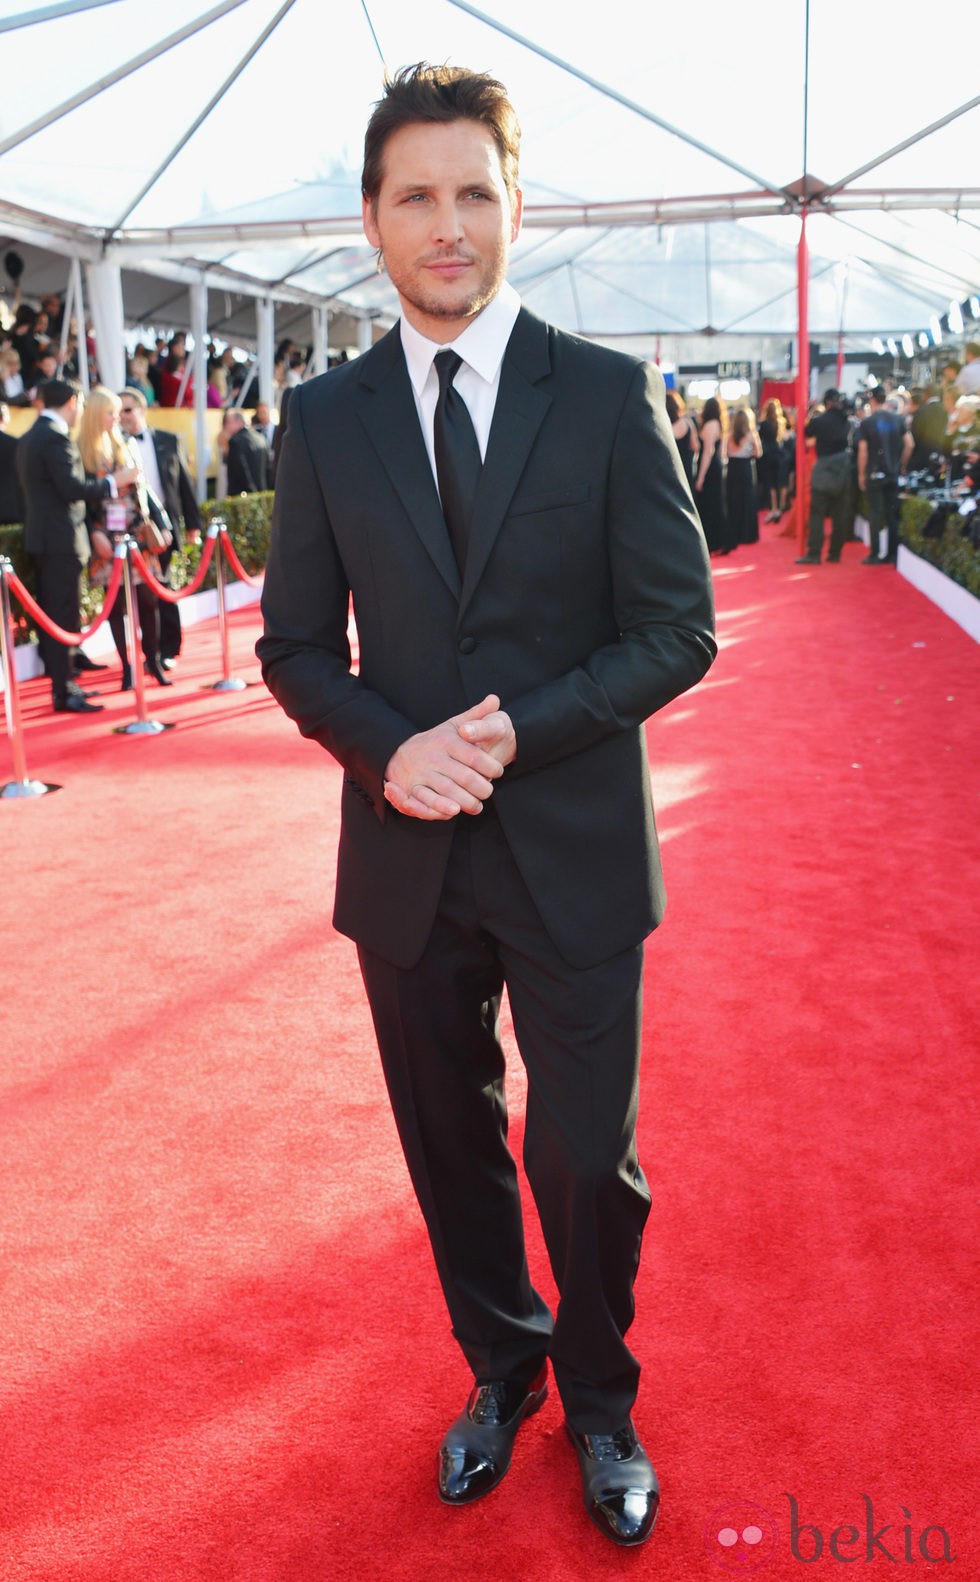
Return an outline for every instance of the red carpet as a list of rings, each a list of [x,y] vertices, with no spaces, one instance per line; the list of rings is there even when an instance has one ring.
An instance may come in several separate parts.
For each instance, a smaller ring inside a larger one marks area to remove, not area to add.
[[[0,804],[4,986],[0,1004],[0,1228],[4,1365],[0,1377],[0,1577],[5,1582],[445,1582],[580,1582],[583,1577],[837,1576],[846,1562],[891,1576],[952,1554],[956,1576],[980,1577],[975,1446],[977,1029],[975,1001],[980,655],[968,638],[890,571],[860,568],[861,546],[848,546],[841,567],[796,568],[792,541],[770,538],[715,564],[724,650],[707,682],[651,725],[671,908],[650,949],[640,1152],[655,1193],[632,1341],[646,1368],[637,1422],[662,1476],[664,1509],[652,1542],[636,1553],[615,1550],[586,1521],[556,1398],[522,1431],[507,1482],[468,1511],[442,1508],[433,1495],[434,1446],[467,1394],[386,1106],[351,946],[328,929],[340,771],[298,736],[259,687],[220,697],[198,689],[220,672],[214,626],[192,630],[173,689],[148,688],[153,712],[178,728],[150,741],[110,734],[132,706],[106,683],[107,713],[88,719],[49,715],[43,682],[24,689],[29,773],[64,786],[39,802]],[[256,613],[232,617],[235,669],[255,680]],[[535,1228],[531,1256],[541,1288],[551,1290]],[[520,1070],[511,1083],[520,1146]]]

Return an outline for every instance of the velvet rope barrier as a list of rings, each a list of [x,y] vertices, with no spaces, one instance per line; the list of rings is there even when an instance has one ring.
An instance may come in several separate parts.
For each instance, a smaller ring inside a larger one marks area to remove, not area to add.
[[[176,604],[195,593],[200,589],[208,570],[214,550],[214,539],[209,536],[206,540],[198,567],[193,579],[182,589],[175,591],[159,581],[154,575],[141,551],[135,546],[132,552],[133,560],[141,576],[154,593],[165,602]]]
[[[253,576],[244,569],[231,538],[230,533],[225,529],[223,542],[225,551],[232,569],[240,579],[250,586],[258,588],[262,586],[264,579],[260,576]]]
[[[107,587],[101,611],[88,628],[80,632],[69,632],[59,626],[48,617],[14,572],[10,571],[7,578],[10,587],[25,611],[49,636],[66,645],[77,646],[92,636],[106,621],[114,604],[122,580],[123,570],[121,561],[115,560]]]

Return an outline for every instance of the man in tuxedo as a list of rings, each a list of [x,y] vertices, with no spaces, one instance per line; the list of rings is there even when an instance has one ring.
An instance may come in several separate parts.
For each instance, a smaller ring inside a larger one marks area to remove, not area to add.
[[[266,491],[270,487],[268,478],[270,454],[269,446],[259,430],[247,425],[240,408],[231,408],[225,411],[219,443],[224,450],[227,469],[227,489],[229,495]]]
[[[499,82],[458,68],[421,66],[391,79],[366,131],[363,224],[400,295],[402,321],[364,356],[294,390],[279,469],[259,654],[268,686],[301,731],[329,750],[345,769],[334,924],[355,939],[395,1117],[457,1339],[475,1379],[471,1395],[438,1449],[438,1494],[456,1506],[485,1495],[506,1474],[519,1425],[544,1402],[550,1361],[579,1465],[587,1513],[618,1544],[642,1543],[658,1514],[659,1484],[631,1420],[640,1367],[625,1342],[649,1194],[635,1148],[643,942],[663,914],[663,893],[650,793],[643,721],[702,677],[714,654],[708,556],[665,412],[663,380],[652,366],[562,333],[525,311],[504,276],[521,215],[518,120]],[[528,1082],[524,1158],[560,1296],[555,1316],[530,1282],[515,1165],[509,1150],[497,1010],[505,983]],[[412,1361],[393,1354],[394,1389],[418,1389]],[[352,675],[347,630],[350,591],[360,640],[359,673]],[[391,1448],[375,1442],[367,1475],[384,1486]]]
[[[50,380],[40,388],[43,407],[31,428],[20,439],[17,456],[18,471],[25,502],[24,548],[34,561],[38,603],[52,620],[67,631],[76,632],[80,621],[81,576],[90,554],[85,503],[112,497],[135,482],[136,468],[124,468],[103,479],[86,481],[81,459],[70,434],[83,399],[80,387],[71,380]],[[39,647],[52,688],[52,701],[55,712],[91,713],[100,711],[73,679],[75,650],[40,630]]]
[[[161,504],[169,520],[172,542],[158,557],[163,580],[169,583],[169,568],[174,553],[183,547],[183,535],[192,540],[199,538],[202,530],[202,516],[193,485],[183,458],[178,436],[162,429],[150,429],[146,416],[148,408],[145,395],[138,389],[126,387],[120,394],[120,426],[138,455],[149,491]],[[181,648],[182,637],[179,605],[159,600],[160,659],[164,669],[175,669]]]

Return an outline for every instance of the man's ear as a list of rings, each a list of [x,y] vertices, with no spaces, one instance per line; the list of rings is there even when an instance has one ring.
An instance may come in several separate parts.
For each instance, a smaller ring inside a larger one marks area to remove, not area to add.
[[[369,243],[372,247],[380,250],[381,246],[380,234],[376,222],[376,206],[373,200],[362,196],[362,223],[365,234]]]
[[[515,188],[511,204],[512,219],[511,242],[515,242],[520,232],[523,208],[523,194],[521,188]]]

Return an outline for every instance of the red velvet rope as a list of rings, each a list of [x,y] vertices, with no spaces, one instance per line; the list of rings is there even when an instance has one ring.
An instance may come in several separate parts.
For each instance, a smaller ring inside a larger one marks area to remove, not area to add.
[[[134,563],[145,581],[155,594],[166,602],[175,604],[197,592],[205,578],[214,551],[214,539],[208,538],[205,543],[197,570],[192,581],[179,591],[175,591],[159,581],[153,574],[140,550],[134,547],[132,553]]]
[[[97,632],[107,619],[114,604],[123,575],[123,567],[121,558],[115,558],[100,613],[87,629],[80,632],[67,632],[48,617],[13,571],[7,573],[10,588],[17,597],[26,613],[51,637],[66,645],[77,646]]]
[[[229,533],[226,531],[224,535],[224,546],[230,565],[239,578],[251,587],[262,587],[263,578],[254,576],[246,572],[239,558]]]

